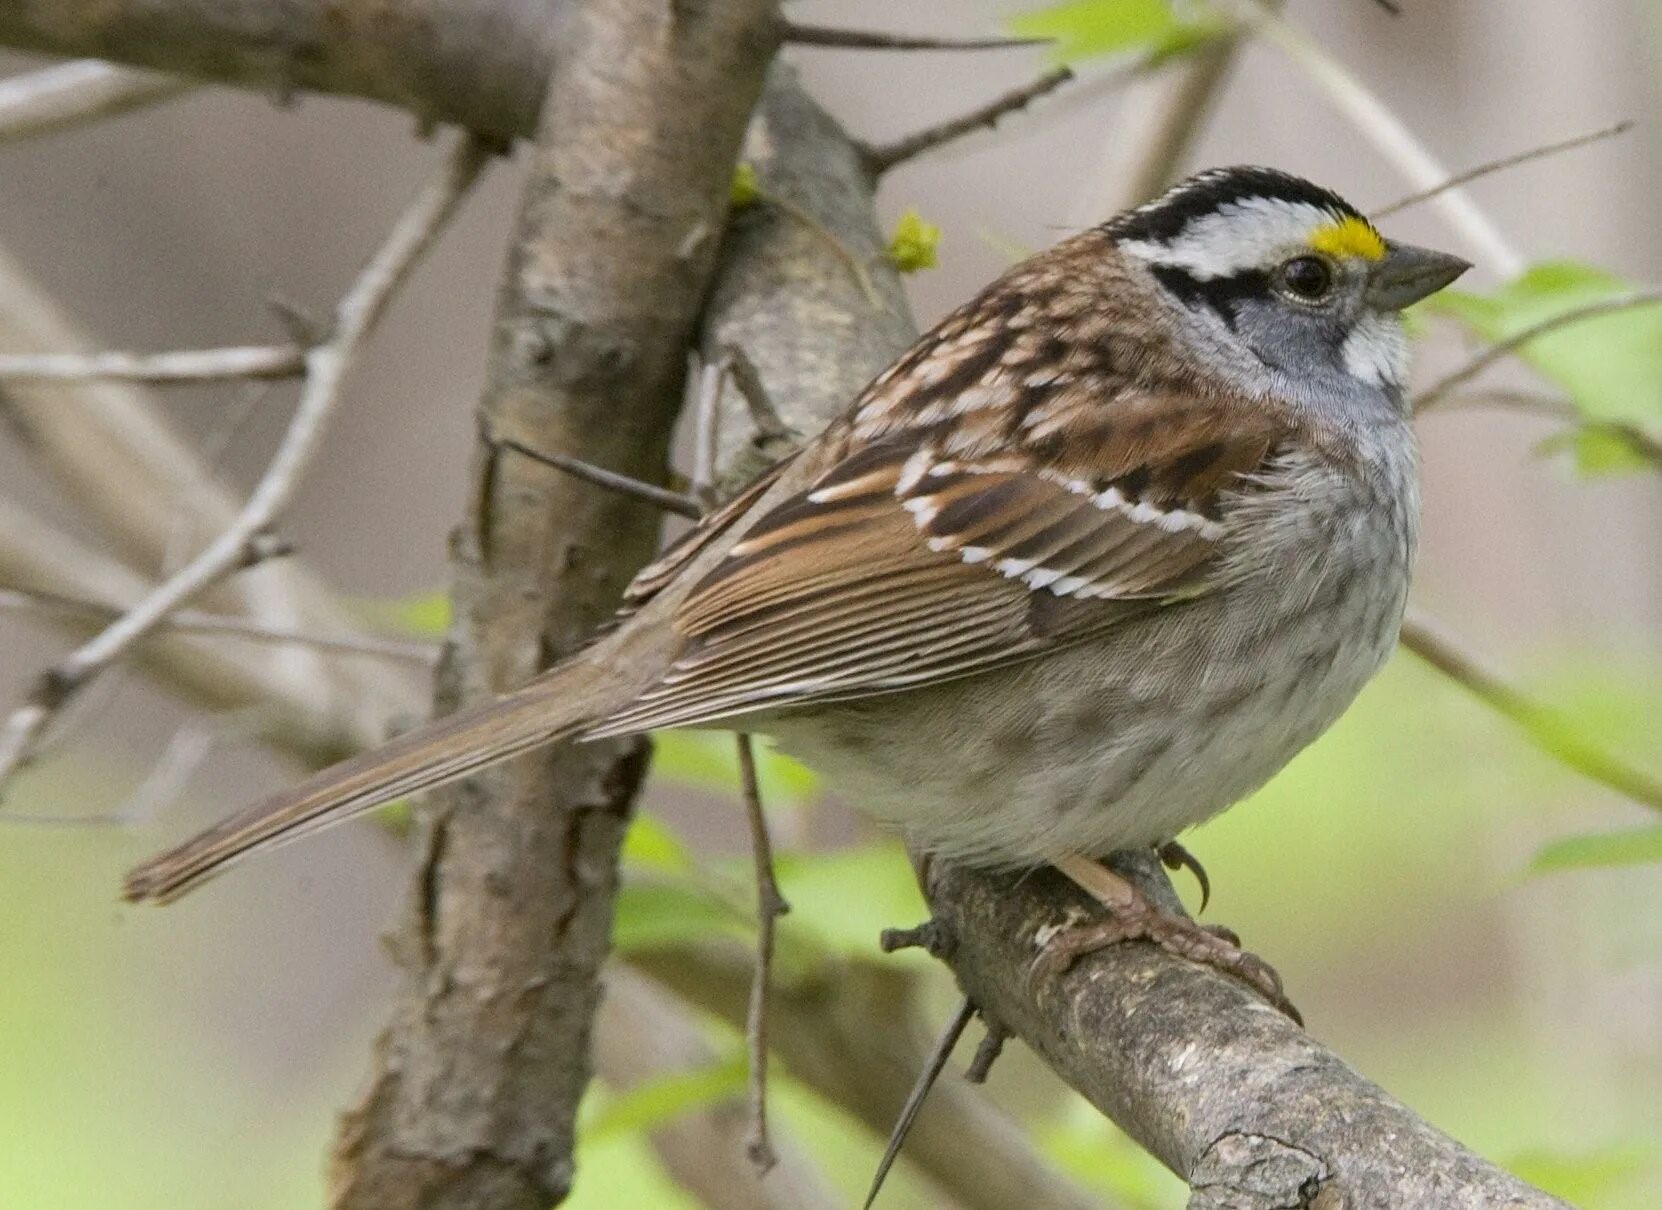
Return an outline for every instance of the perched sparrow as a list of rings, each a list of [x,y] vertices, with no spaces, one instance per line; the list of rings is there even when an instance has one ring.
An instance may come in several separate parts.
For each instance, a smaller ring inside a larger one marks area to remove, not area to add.
[[[449,717],[311,777],[136,869],[125,886],[130,899],[169,901],[246,855],[560,738],[596,738],[669,727],[740,729],[769,735],[921,850],[992,866],[1055,864],[1118,912],[1144,912],[1092,857],[1167,841],[1256,789],[1339,716],[1395,645],[1417,534],[1417,452],[1402,391],[1406,346],[1397,312],[1453,281],[1468,265],[1454,256],[1389,242],[1339,196],[1280,171],[1239,167],[1202,172],[1148,204],[1022,262],[946,318],[862,392],[842,419],[690,531],[632,583],[622,623],[579,655],[498,701]],[[1207,944],[1194,929],[1184,943],[1204,959]],[[1175,924],[1137,930],[1166,941]]]

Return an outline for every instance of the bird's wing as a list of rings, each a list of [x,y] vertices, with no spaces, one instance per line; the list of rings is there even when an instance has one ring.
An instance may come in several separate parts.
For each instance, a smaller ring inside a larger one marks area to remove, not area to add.
[[[1081,468],[1036,464],[1025,450],[975,455],[955,451],[952,429],[902,430],[857,449],[813,483],[762,517],[690,591],[671,618],[681,642],[661,680],[592,732],[597,735],[716,721],[752,712],[883,693],[965,675],[1079,641],[1130,615],[1207,592],[1226,531],[1227,512],[1274,450],[1276,434],[1259,425],[1228,434],[1209,425],[1167,425],[1115,460],[1093,460],[1105,472],[1087,478]]]

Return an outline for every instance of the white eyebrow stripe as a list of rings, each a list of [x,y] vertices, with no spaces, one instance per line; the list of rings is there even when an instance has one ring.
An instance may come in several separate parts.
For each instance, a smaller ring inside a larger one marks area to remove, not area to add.
[[[1124,240],[1118,245],[1126,252],[1150,264],[1180,268],[1199,281],[1228,277],[1249,269],[1262,268],[1279,254],[1307,243],[1311,232],[1344,217],[1328,209],[1311,203],[1252,196],[1225,203],[1214,212],[1192,219],[1170,241]]]

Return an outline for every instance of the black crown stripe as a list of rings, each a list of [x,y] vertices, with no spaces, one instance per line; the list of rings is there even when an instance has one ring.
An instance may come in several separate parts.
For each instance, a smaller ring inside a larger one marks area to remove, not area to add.
[[[1109,220],[1101,229],[1115,240],[1143,240],[1165,243],[1177,236],[1189,222],[1214,212],[1230,202],[1257,197],[1313,205],[1343,216],[1363,217],[1360,212],[1335,193],[1289,173],[1261,166],[1236,166],[1205,171],[1178,183],[1155,201]]]

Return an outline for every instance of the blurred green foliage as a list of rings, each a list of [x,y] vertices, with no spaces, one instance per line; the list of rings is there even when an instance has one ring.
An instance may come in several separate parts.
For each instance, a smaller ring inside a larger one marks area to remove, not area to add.
[[[1222,32],[1229,24],[1220,14],[1197,0],[1065,0],[1012,17],[1006,27],[1017,36],[1055,40],[1051,55],[1057,62],[1072,63],[1091,57],[1139,55],[1157,60],[1190,50]]]

